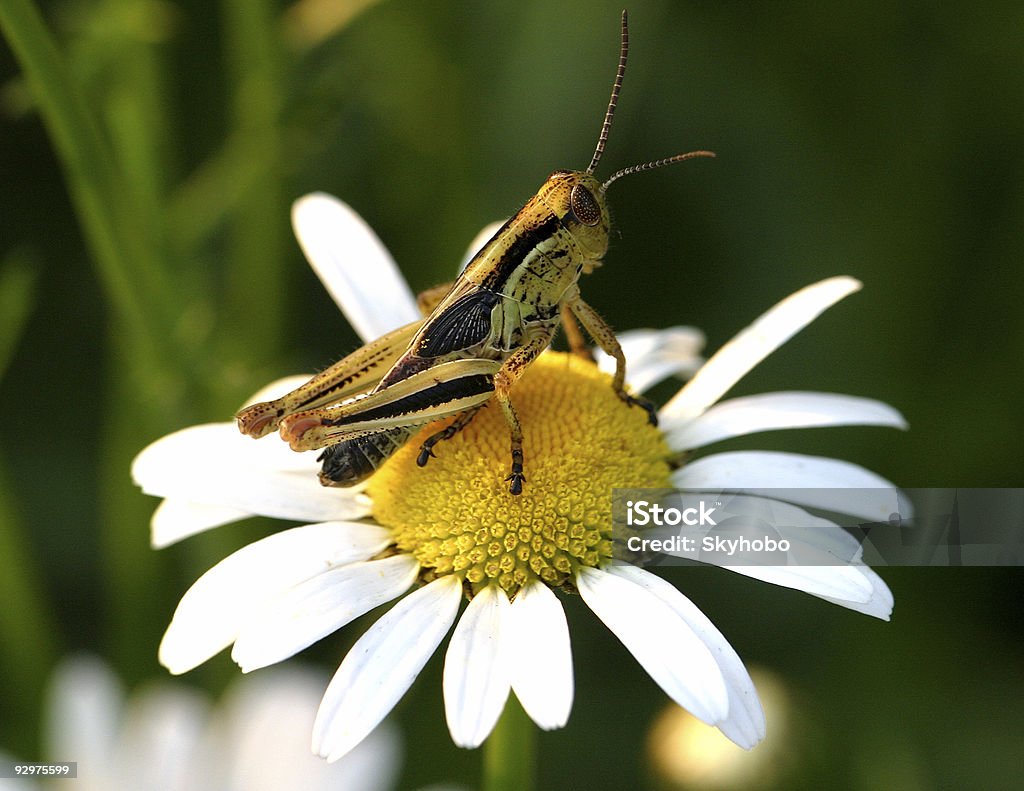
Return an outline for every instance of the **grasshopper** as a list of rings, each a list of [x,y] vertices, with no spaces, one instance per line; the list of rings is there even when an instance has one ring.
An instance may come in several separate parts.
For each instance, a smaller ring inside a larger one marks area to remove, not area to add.
[[[581,297],[577,280],[600,265],[608,246],[610,221],[605,192],[619,178],[695,157],[713,157],[712,151],[694,151],[622,169],[601,183],[593,174],[605,149],[625,71],[628,49],[627,13],[622,12],[620,57],[607,109],[591,164],[583,171],[555,170],[531,199],[481,248],[454,282],[421,294],[418,303],[425,318],[397,329],[364,346],[279,399],[250,406],[236,415],[241,432],[258,438],[276,429],[295,451],[324,448],[320,480],[324,485],[350,486],[367,478],[423,425],[445,417],[455,417],[449,425],[423,441],[417,463],[424,467],[438,442],[450,438],[467,425],[482,406],[494,397],[505,415],[510,431],[511,469],[507,479],[511,495],[521,494],[525,478],[522,428],[511,398],[512,387],[533,360],[550,345],[561,323],[574,353],[591,357],[579,325],[617,362],[611,388],[624,403],[645,408],[652,424],[657,424],[653,406],[625,390],[625,358],[613,331]]]

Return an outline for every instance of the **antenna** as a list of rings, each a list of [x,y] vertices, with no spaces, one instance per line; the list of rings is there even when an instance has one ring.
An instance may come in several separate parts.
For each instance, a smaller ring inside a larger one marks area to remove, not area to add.
[[[623,169],[616,172],[601,185],[601,191],[603,194],[613,182],[624,176],[633,174],[658,168],[678,162],[693,158],[704,157],[714,158],[716,156],[714,152],[703,150],[699,150],[680,154],[642,164],[631,166]]]
[[[627,11],[623,9],[621,19],[621,38],[620,57],[608,105],[595,151],[586,172],[592,174],[597,167],[604,152],[612,123],[624,77],[628,53],[628,24]],[[600,186],[603,194],[611,184],[623,176],[658,168],[696,157],[716,157],[714,151],[698,150],[628,167],[616,172]]]
[[[593,173],[597,166],[604,151],[612,123],[625,72],[628,52],[628,25],[627,12],[624,8],[621,19],[621,39],[620,56],[608,106],[595,151],[586,172]]]

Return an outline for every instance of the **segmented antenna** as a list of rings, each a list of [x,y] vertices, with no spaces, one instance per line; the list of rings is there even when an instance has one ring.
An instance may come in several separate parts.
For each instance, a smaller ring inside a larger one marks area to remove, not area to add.
[[[624,8],[621,19],[621,41],[620,56],[615,79],[613,85],[610,99],[595,151],[586,172],[593,173],[597,166],[604,151],[612,123],[625,72],[628,52],[628,27],[627,12]]]
[[[680,154],[642,164],[631,166],[623,169],[616,172],[603,183],[600,188],[602,193],[615,181],[624,176],[658,168],[688,159],[699,157],[708,157],[713,158],[716,156],[714,152],[703,150],[699,150]]]

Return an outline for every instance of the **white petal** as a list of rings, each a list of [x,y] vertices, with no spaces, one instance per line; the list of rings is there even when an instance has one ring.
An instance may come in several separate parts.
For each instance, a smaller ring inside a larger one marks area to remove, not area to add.
[[[496,585],[489,585],[482,589],[470,602],[455,628],[446,654],[443,675],[443,686],[446,718],[453,741],[458,747],[477,748],[489,735],[502,712],[510,690],[510,676],[505,654],[502,650],[503,630],[508,617],[509,601],[505,591]]]
[[[849,609],[887,621],[890,619],[894,604],[894,597],[887,585],[874,570],[866,566],[860,566],[859,569],[871,586],[871,593],[867,601],[854,601],[822,596],[821,598]]]
[[[672,485],[678,488],[699,491],[736,490],[854,516],[872,523],[887,522],[893,513],[908,515],[908,508],[895,485],[878,475],[851,463],[834,459],[790,453],[762,451],[738,451],[711,455],[691,462],[671,475]]]
[[[320,486],[317,476],[316,452],[295,453],[275,437],[257,440],[241,435],[232,423],[216,423],[189,427],[159,439],[143,450],[132,463],[132,477],[146,494],[231,509],[247,513],[298,521],[322,521],[363,518],[369,511],[365,496],[351,491]]]
[[[303,526],[280,532],[242,548],[219,563],[198,579],[182,598],[161,643],[159,656],[162,664],[175,674],[186,672],[212,656],[233,642],[240,630],[259,608],[294,585],[336,566],[368,559],[385,548],[391,541],[391,532],[373,525],[337,522]]]
[[[668,554],[714,565],[765,582],[801,591],[860,612],[887,618],[892,605],[892,598],[885,599],[888,590],[874,572],[861,562],[862,547],[855,538],[833,522],[813,515],[794,505],[766,497],[721,495],[722,505],[719,509],[717,525],[686,530],[696,539],[694,546],[699,548],[706,537],[717,535],[730,539],[746,534],[756,538],[773,532],[775,538],[788,540],[790,547],[783,560],[787,565],[767,565],[768,558],[753,565],[745,565],[743,556],[695,550],[688,552],[670,550]],[[648,531],[644,534],[663,539],[678,532],[678,528],[666,527]],[[742,523],[748,519],[753,532],[747,532]]]
[[[761,581],[805,592],[838,603],[865,605],[872,596],[872,587],[862,570],[869,568],[863,565],[791,566],[740,566],[729,565],[720,567]]]
[[[463,271],[472,259],[495,234],[504,226],[506,221],[498,221],[486,225],[471,241],[465,252],[459,268],[459,274]]]
[[[714,548],[708,549],[703,545],[709,538],[730,539],[742,535],[752,538],[766,537],[789,540],[793,546],[785,558],[787,563],[807,565],[847,564],[860,561],[863,553],[861,544],[851,535],[830,520],[814,515],[791,503],[763,496],[722,493],[715,494],[683,492],[671,500],[672,507],[682,510],[688,507],[699,508],[699,503],[715,498],[714,523],[684,527],[668,525],[645,529],[644,536],[663,539],[682,534],[693,538],[688,549],[673,549],[669,554],[697,561],[726,566],[742,564],[747,556],[741,552],[726,556]]]
[[[503,637],[511,679],[512,688],[526,712],[541,729],[550,730],[563,727],[568,720],[573,701],[574,683],[569,631],[563,608],[554,593],[543,583],[534,580],[522,588],[512,603]]]
[[[762,431],[793,428],[853,425],[885,426],[906,429],[907,425],[901,414],[892,407],[877,400],[831,393],[797,392],[776,392],[737,398],[716,404],[700,415],[688,420],[666,417],[659,424],[672,450],[690,450],[725,439]]]
[[[765,582],[804,592],[835,604],[888,621],[893,607],[893,598],[887,587],[869,566],[861,564],[845,565],[807,566],[721,566],[728,570]]]
[[[266,607],[252,615],[248,625],[238,634],[231,657],[245,673],[286,659],[374,608],[403,594],[415,581],[419,568],[415,559],[407,555],[395,555],[386,559],[354,563],[332,569],[300,583],[268,603]]]
[[[178,499],[165,499],[158,506],[153,515],[151,522],[151,544],[153,548],[164,548],[181,540],[209,529],[252,516],[249,512],[224,506],[199,504]]]
[[[582,568],[576,578],[580,594],[587,604],[625,646],[670,698],[708,724],[715,725],[727,719],[729,708],[728,693],[722,673],[715,658],[701,639],[675,611],[643,587],[623,577],[593,568]]]
[[[686,597],[667,581],[636,567],[625,565],[609,567],[608,571],[638,584],[669,606],[678,616],[684,620],[709,649],[716,659],[725,681],[729,698],[729,711],[727,719],[717,725],[725,735],[744,749],[751,749],[764,738],[766,726],[764,713],[753,683],[740,657],[711,621]]]
[[[313,730],[313,751],[330,761],[337,760],[359,743],[382,721],[408,689],[448,631],[457,614],[462,595],[461,582],[453,575],[446,575],[405,597],[371,627],[355,644],[346,656],[329,686],[319,708]]]
[[[293,227],[308,261],[327,290],[346,316],[351,325],[365,342],[373,340],[390,331],[420,318],[414,297],[393,259],[370,227],[346,204],[334,197],[323,193],[313,193],[296,201],[292,210]]]
[[[705,334],[693,327],[677,326],[658,330],[645,329],[625,331],[617,335],[627,361],[626,371],[627,381],[633,390],[642,392],[671,376],[691,376],[705,360],[699,355],[705,343]],[[608,373],[615,373],[615,359],[597,348],[595,352],[599,368]]]
[[[663,408],[660,413],[667,418],[688,418],[699,414],[716,401],[757,364],[833,304],[861,287],[861,283],[853,278],[840,276],[827,279],[806,287],[779,302],[715,353],[693,378]]]

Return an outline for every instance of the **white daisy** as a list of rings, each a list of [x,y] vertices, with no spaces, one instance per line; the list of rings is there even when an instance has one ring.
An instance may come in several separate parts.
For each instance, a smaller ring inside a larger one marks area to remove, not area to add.
[[[314,708],[324,686],[318,672],[295,667],[235,681],[220,701],[212,702],[206,695],[179,682],[148,683],[128,695],[112,670],[98,658],[82,656],[63,661],[55,670],[50,686],[44,743],[48,756],[77,762],[77,777],[70,785],[79,791],[206,791],[315,791],[344,788],[353,791],[386,791],[396,786],[401,763],[400,738],[392,728],[380,728],[340,762],[329,766],[309,753],[307,733],[312,725]],[[34,787],[17,781],[18,789],[67,787],[63,778]]]
[[[320,487],[315,453],[294,454],[280,441],[243,438],[232,423],[195,426],[160,439],[136,457],[132,476],[147,493],[164,498],[153,519],[153,543],[160,547],[210,527],[256,514],[305,522],[240,549],[203,575],[183,597],[160,647],[160,661],[174,673],[186,672],[232,644],[232,658],[247,672],[285,659],[382,603],[404,596],[354,644],[325,693],[314,726],[313,749],[333,761],[354,748],[386,717],[455,623],[445,660],[443,686],[447,724],[456,745],[475,748],[489,735],[511,690],[541,729],[561,728],[568,719],[574,693],[570,643],[565,614],[553,590],[576,591],[672,699],[746,749],[765,736],[764,716],[754,687],[739,657],[714,625],[674,586],[640,568],[612,561],[610,492],[611,488],[802,488],[807,503],[781,504],[795,539],[849,561],[821,567],[730,567],[734,571],[803,591],[887,620],[893,597],[837,525],[806,513],[801,504],[877,519],[882,504],[835,496],[836,487],[894,488],[863,468],[835,460],[781,453],[735,452],[707,456],[673,471],[667,460],[722,439],[768,429],[851,424],[905,427],[901,415],[882,403],[852,396],[789,392],[717,401],[752,367],[832,304],[861,286],[853,278],[836,277],[808,287],[779,303],[714,355],[659,413],[661,429],[649,426],[642,410],[624,408],[601,369],[573,356],[546,351],[513,390],[529,453],[530,485],[516,498],[506,488],[508,433],[499,410],[485,410],[421,469],[415,463],[419,442],[415,437],[370,479],[364,492]],[[383,246],[354,211],[330,196],[314,195],[297,202],[293,217],[303,247],[318,275],[360,335],[368,340],[417,318],[414,298]],[[630,380],[636,390],[696,368],[703,339],[691,328],[622,333]],[[264,400],[292,389],[303,377],[275,383],[252,399]],[[818,496],[806,487],[830,487]]]

